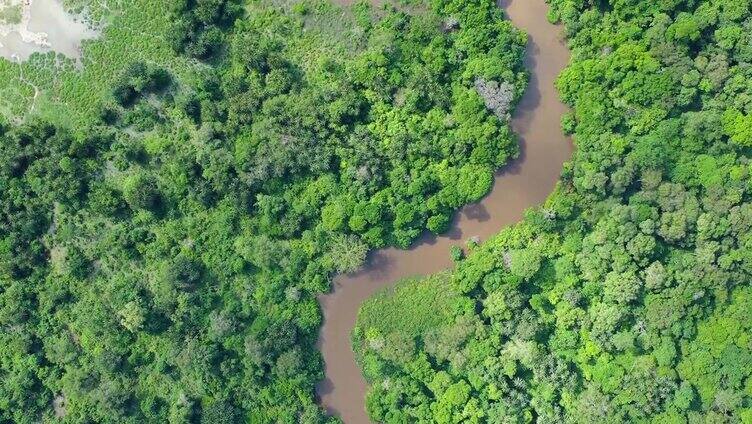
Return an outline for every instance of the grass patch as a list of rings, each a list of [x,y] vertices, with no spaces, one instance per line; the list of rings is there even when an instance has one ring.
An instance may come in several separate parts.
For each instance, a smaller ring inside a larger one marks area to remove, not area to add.
[[[452,283],[449,274],[445,272],[425,278],[404,280],[395,286],[383,290],[364,302],[359,311],[357,322],[352,334],[352,345],[355,357],[368,381],[373,382],[386,373],[388,369],[396,369],[406,366],[426,335],[433,332],[439,332],[453,324],[459,310],[463,304],[463,299]]]
[[[397,332],[413,337],[417,337],[428,331],[450,324],[455,314],[459,294],[446,273],[440,273],[424,279],[410,279],[399,283],[395,286],[382,291],[366,301],[360,309],[356,326],[356,331],[370,331],[375,330],[382,334]]]

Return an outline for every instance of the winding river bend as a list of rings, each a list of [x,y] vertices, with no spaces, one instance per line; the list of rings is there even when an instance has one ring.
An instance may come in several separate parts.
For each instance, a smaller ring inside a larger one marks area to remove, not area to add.
[[[363,424],[369,421],[363,405],[367,384],[354,360],[350,338],[361,303],[380,289],[392,285],[403,278],[436,273],[452,266],[448,251],[452,245],[462,245],[466,239],[476,236],[484,239],[500,231],[503,227],[520,220],[525,209],[542,203],[554,187],[563,164],[572,154],[572,143],[560,133],[560,117],[567,109],[560,103],[554,82],[559,72],[568,64],[569,53],[561,39],[560,29],[546,20],[547,6],[544,0],[501,0],[500,5],[514,25],[528,33],[529,39],[525,62],[531,73],[529,86],[515,112],[512,125],[520,140],[522,153],[519,158],[505,167],[496,177],[492,192],[479,203],[466,206],[461,210],[448,233],[440,237],[425,234],[409,251],[390,248],[374,252],[365,267],[357,273],[340,276],[335,279],[333,292],[320,298],[324,319],[318,343],[325,363],[325,378],[316,388],[321,403],[330,414],[340,416],[345,424]]]

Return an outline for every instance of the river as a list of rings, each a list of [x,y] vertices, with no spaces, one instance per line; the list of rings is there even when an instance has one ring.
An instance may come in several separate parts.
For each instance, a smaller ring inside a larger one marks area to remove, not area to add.
[[[334,281],[334,291],[320,298],[324,319],[317,346],[322,353],[325,364],[325,379],[317,385],[317,396],[329,414],[340,416],[346,424],[369,423],[364,407],[364,401],[367,385],[355,361],[351,347],[350,334],[355,324],[358,310],[362,302],[384,287],[391,286],[403,278],[432,274],[452,266],[449,254],[451,245],[463,245],[468,238],[476,236],[484,239],[499,232],[502,228],[520,220],[525,209],[542,203],[555,186],[563,164],[572,154],[572,142],[562,135],[559,118],[568,110],[559,100],[554,84],[557,75],[568,63],[569,53],[562,39],[560,29],[546,20],[547,6],[544,0],[500,0],[509,20],[529,34],[525,63],[531,74],[530,83],[514,114],[512,125],[520,140],[522,153],[519,158],[506,166],[497,176],[491,193],[479,203],[464,207],[458,214],[449,232],[441,237],[425,235],[408,250],[389,248],[374,252],[363,269],[353,274],[338,276]]]

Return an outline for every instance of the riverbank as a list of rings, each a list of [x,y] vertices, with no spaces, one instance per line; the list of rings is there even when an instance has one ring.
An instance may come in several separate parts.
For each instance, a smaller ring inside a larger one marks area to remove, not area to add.
[[[405,278],[432,274],[450,267],[449,249],[453,245],[461,245],[472,236],[485,239],[521,218],[525,209],[542,203],[556,184],[563,164],[572,154],[572,145],[560,131],[560,117],[568,110],[560,101],[554,85],[555,79],[568,62],[570,55],[560,37],[560,31],[546,20],[547,5],[544,0],[504,0],[501,5],[514,25],[528,33],[529,39],[525,62],[531,73],[529,86],[514,114],[512,125],[520,140],[521,156],[497,174],[492,192],[478,204],[466,206],[457,215],[450,230],[442,237],[424,235],[410,250],[384,249],[371,254],[367,265],[356,273],[335,278],[333,292],[320,298],[324,319],[318,344],[325,362],[325,378],[316,388],[321,403],[329,413],[340,416],[345,423],[367,423],[368,419],[363,405],[367,384],[354,360],[350,338],[361,303],[384,287],[388,287]]]

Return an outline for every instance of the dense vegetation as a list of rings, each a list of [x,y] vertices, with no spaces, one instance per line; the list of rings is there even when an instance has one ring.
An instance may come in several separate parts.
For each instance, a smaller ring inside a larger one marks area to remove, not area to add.
[[[169,34],[173,48],[179,53],[184,53],[193,57],[205,59],[217,53],[225,43],[225,35],[236,19],[242,15],[242,4],[237,0],[228,1],[224,0],[219,1],[213,0],[181,0],[173,2],[173,22]]]
[[[319,354],[313,347],[321,320],[315,296],[328,290],[332,274],[357,269],[369,249],[386,245],[406,246],[424,229],[443,232],[455,208],[483,197],[490,187],[494,170],[518,153],[506,116],[528,79],[520,61],[527,38],[505,21],[491,0],[447,0],[375,9],[361,2],[347,12],[325,2],[304,2],[285,8],[254,1],[231,24],[223,17],[230,2],[177,2],[174,9],[196,32],[174,52],[162,37],[180,22],[150,1],[131,0],[115,15],[106,14],[108,2],[96,2],[102,21],[109,23],[100,40],[87,44],[82,69],[52,55],[37,55],[22,65],[0,62],[0,87],[12,91],[19,72],[40,91],[29,104],[6,98],[6,118],[30,117],[25,125],[3,124],[0,133],[0,422],[86,422],[319,423],[327,420],[314,400],[314,384],[323,377]],[[207,65],[184,56],[203,56],[203,36],[220,29],[222,46]]]
[[[372,383],[366,406],[372,418],[382,422],[545,422],[612,423],[621,422],[694,423],[752,423],[752,181],[750,157],[752,121],[752,16],[749,0],[594,1],[551,0],[551,19],[564,22],[574,60],[558,79],[560,94],[574,111],[563,119],[564,130],[572,132],[578,148],[571,164],[565,167],[557,190],[542,207],[529,211],[524,220],[473,251],[448,277],[460,296],[449,296],[453,318],[433,319],[434,311],[382,296],[374,301],[393,315],[427,314],[393,321],[380,319],[381,310],[368,303],[363,309],[353,341],[365,373]],[[416,335],[413,323],[430,323]],[[406,295],[431,289],[414,287]]]

